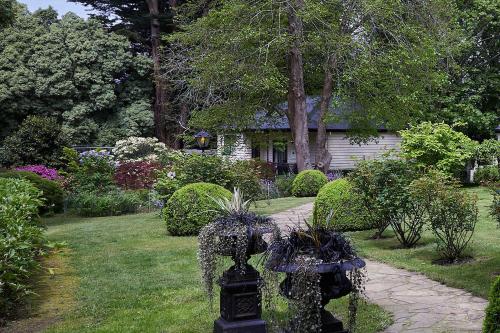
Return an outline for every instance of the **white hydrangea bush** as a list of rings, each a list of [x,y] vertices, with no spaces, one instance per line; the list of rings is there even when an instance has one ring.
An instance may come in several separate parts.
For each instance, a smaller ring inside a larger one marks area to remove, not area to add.
[[[159,142],[157,138],[149,137],[150,138],[142,137],[130,137],[126,139],[117,141],[113,149],[113,153],[117,159],[122,162],[141,161],[154,161],[158,160],[158,156],[163,153],[168,151],[168,149],[163,142]]]

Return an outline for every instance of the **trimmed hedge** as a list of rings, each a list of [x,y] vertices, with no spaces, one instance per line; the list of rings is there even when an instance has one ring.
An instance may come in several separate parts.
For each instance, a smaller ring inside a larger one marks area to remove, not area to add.
[[[497,277],[491,288],[489,299],[489,303],[486,309],[486,313],[484,322],[483,327],[483,333],[496,333],[500,332],[500,277]]]
[[[299,197],[316,196],[319,191],[328,181],[328,180],[325,174],[318,170],[304,170],[297,175],[292,184],[292,195]]]
[[[58,213],[62,212],[63,208],[63,199],[64,201],[63,191],[61,187],[58,183],[54,181],[48,180],[32,172],[24,171],[6,171],[0,173],[0,178],[4,178],[25,179],[29,181],[37,188],[42,192],[42,197],[44,200],[44,205],[40,209],[40,214],[49,214]]]
[[[352,190],[352,186],[347,179],[338,179],[327,184],[321,188],[314,203],[313,216],[313,223],[320,224],[326,223],[331,212],[332,212],[331,219],[329,222],[331,227],[338,231],[348,231],[367,230],[373,228],[365,217],[366,216],[363,205],[361,204],[360,199]]]
[[[163,210],[163,215],[167,225],[167,229],[170,234],[176,236],[180,236],[197,235],[203,226],[211,222],[219,215],[218,210],[218,204],[211,198],[220,198],[225,197],[229,199],[233,194],[219,185],[201,182],[186,185],[173,193]]]

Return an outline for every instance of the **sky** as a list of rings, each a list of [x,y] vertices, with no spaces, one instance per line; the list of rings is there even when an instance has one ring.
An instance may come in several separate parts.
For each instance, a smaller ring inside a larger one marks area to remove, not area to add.
[[[46,8],[50,5],[58,12],[60,16],[64,14],[69,11],[73,12],[78,15],[82,17],[87,18],[88,14],[84,6],[76,3],[72,3],[64,0],[18,0],[18,1],[27,5],[30,12],[32,12],[40,8]]]

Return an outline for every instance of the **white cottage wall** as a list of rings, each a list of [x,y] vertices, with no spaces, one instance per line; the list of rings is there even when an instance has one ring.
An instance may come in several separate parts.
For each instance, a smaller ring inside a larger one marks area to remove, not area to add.
[[[399,151],[400,149],[401,138],[396,134],[388,133],[384,133],[379,136],[376,141],[373,141],[366,144],[351,144],[345,136],[345,133],[334,133],[330,132],[328,137],[327,148],[332,156],[330,168],[336,170],[345,170],[354,169],[357,163],[362,160],[374,159],[391,150]]]
[[[225,156],[232,160],[247,160],[251,159],[252,150],[251,146],[250,141],[244,134],[238,134],[235,141],[228,149],[229,153],[226,152],[224,147],[225,145],[225,138],[222,134],[217,136],[217,155],[221,156]]]

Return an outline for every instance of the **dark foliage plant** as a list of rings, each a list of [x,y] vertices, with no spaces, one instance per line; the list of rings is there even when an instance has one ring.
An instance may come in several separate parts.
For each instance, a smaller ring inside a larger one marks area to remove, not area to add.
[[[488,305],[486,309],[486,313],[483,325],[483,333],[496,333],[500,332],[500,276],[497,276],[493,284],[492,284],[489,296],[489,301]]]
[[[320,282],[322,280],[317,267],[322,264],[336,264],[358,259],[357,254],[352,244],[343,234],[339,233],[324,225],[310,225],[306,223],[307,228],[296,227],[291,229],[288,237],[280,234],[275,234],[264,256],[266,270],[270,272],[280,271],[285,267],[295,267],[294,272],[291,276],[288,299],[293,318],[290,328],[293,332],[319,332],[321,325],[321,318],[322,296]],[[364,271],[354,268],[349,275],[352,288],[349,301],[349,329],[355,330],[357,308],[360,295],[364,290]]]
[[[235,188],[232,198],[213,198],[217,204],[220,216],[202,228],[198,237],[199,247],[198,254],[198,258],[206,291],[211,304],[214,295],[213,288],[217,273],[221,271],[222,257],[229,256],[234,259],[236,271],[244,272],[248,269],[247,262],[249,256],[266,250],[266,244],[262,237],[266,233],[279,233],[279,229],[272,219],[268,217],[258,215],[248,211],[249,201],[245,201],[242,193],[239,189]]]
[[[156,180],[157,175],[160,169],[159,163],[146,161],[134,161],[130,162],[123,162],[118,165],[114,174],[114,179],[118,186],[124,189],[144,189],[151,188]]]
[[[64,194],[61,185],[57,182],[46,179],[32,172],[26,171],[5,171],[0,173],[0,178],[26,179],[41,191],[43,203],[40,208],[40,214],[44,215],[58,213],[62,212],[64,203]]]

